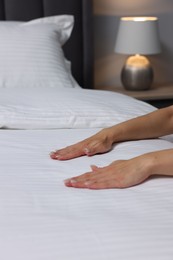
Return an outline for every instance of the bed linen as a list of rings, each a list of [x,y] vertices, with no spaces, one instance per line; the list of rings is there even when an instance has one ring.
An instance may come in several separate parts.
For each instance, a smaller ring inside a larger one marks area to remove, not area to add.
[[[111,152],[91,157],[82,157],[67,161],[54,161],[49,158],[49,152],[53,150],[76,142],[97,132],[99,128],[81,129],[25,130],[0,130],[0,251],[0,260],[78,260],[113,260],[117,259],[126,260],[172,260],[173,256],[173,180],[168,177],[155,177],[138,186],[126,189],[94,190],[66,188],[63,183],[64,179],[80,174],[89,170],[92,163],[101,166],[109,164],[114,160],[130,158],[146,152],[162,149],[173,148],[173,139],[170,135],[170,140],[158,139],[126,142],[116,145]]]
[[[48,39],[41,43],[42,38],[38,37],[39,42],[51,51],[39,55],[37,63],[29,62],[33,55],[33,50],[30,45],[31,39],[27,33],[32,28],[43,28],[50,32],[50,20],[55,18],[48,18],[40,19],[41,24],[36,24],[29,22],[27,26],[22,26],[15,22],[1,22],[1,35],[0,120],[0,260],[146,260],[173,260],[173,205],[173,183],[172,178],[164,177],[155,177],[138,186],[122,190],[116,189],[93,191],[94,190],[68,188],[64,186],[63,180],[90,170],[91,163],[100,166],[109,165],[113,160],[130,158],[143,153],[160,149],[173,148],[173,136],[164,137],[159,139],[131,142],[126,142],[116,145],[111,152],[91,157],[83,157],[68,161],[55,161],[50,159],[49,152],[86,138],[103,128],[155,110],[156,108],[123,95],[113,93],[83,90],[75,81],[71,73],[70,63],[64,57],[61,51],[62,39],[58,31],[59,38],[48,33]],[[67,42],[66,53],[72,62],[75,78],[79,80],[81,86],[92,87],[92,67],[91,20],[91,1],[64,1],[38,1],[27,1],[23,7],[22,1],[7,0],[2,6],[1,19],[8,18],[29,20],[40,16],[39,10],[45,14],[70,13],[74,14],[75,24],[72,43]],[[14,37],[14,44],[7,44],[12,30],[20,37]],[[28,65],[30,72],[34,72],[32,67],[35,67],[36,77],[31,77],[26,74]],[[10,58],[14,58],[14,63],[7,66],[4,75],[4,65]],[[22,59],[26,45],[31,54],[27,55],[28,59]],[[45,65],[50,65],[45,74],[42,70],[38,72],[41,63],[43,69]],[[19,65],[18,56],[23,60],[23,66]],[[55,71],[54,61],[60,70]],[[51,85],[52,75],[56,76],[54,81]],[[22,32],[28,37],[26,42]],[[58,45],[60,55],[56,55]],[[53,26],[55,31],[61,29]],[[10,50],[12,55],[7,59]]]
[[[62,47],[70,38],[74,25],[74,16],[70,15],[56,15],[32,20],[28,22],[6,21],[0,21],[0,32],[1,36],[0,45],[0,87],[7,88],[15,88],[19,86],[25,88],[45,86],[48,88],[56,87],[57,88],[71,88],[79,86],[73,77],[71,71],[70,61],[66,59]]]
[[[107,127],[121,122],[156,110],[156,108],[146,103],[124,95],[107,91],[91,90],[79,88],[49,88],[41,86],[36,88],[31,87],[27,88],[19,87],[10,89],[4,88],[0,88],[0,128],[19,129],[42,129],[73,128],[82,128]]]

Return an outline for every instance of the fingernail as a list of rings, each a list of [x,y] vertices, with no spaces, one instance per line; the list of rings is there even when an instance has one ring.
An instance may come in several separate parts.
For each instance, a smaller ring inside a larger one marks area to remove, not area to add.
[[[87,181],[83,184],[86,186],[89,186],[93,183],[91,181]]]
[[[57,152],[53,153],[52,152],[52,156],[56,159],[60,159],[61,157],[61,155],[57,154],[55,153]]]
[[[71,184],[73,184],[77,183],[77,180],[72,179],[70,180]]]
[[[56,155],[57,153],[57,151],[52,151],[48,154],[52,155]]]
[[[63,158],[61,156],[54,153],[50,153],[50,157],[53,159],[61,160],[59,159]]]
[[[59,150],[54,150],[49,153],[57,153],[58,151]]]
[[[90,152],[88,148],[85,148],[84,151],[87,156]]]
[[[66,184],[70,182],[71,180],[69,179],[65,179],[64,182]]]

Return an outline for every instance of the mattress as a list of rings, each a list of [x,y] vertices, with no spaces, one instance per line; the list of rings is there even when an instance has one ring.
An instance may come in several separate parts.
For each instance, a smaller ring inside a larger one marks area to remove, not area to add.
[[[89,170],[92,163],[102,167],[118,159],[127,159],[151,151],[162,149],[173,148],[172,136],[168,140],[156,139],[126,142],[115,145],[110,153],[88,157],[82,157],[67,161],[59,161],[51,160],[49,156],[50,151],[72,144],[97,132],[98,128],[87,129],[64,129],[10,130],[0,130],[0,156],[1,160],[0,167],[0,260],[7,260],[93,260],[149,260],[173,260],[173,180],[169,177],[154,177],[137,186],[125,189],[93,190],[69,188],[64,185],[63,180],[72,176],[78,175]]]

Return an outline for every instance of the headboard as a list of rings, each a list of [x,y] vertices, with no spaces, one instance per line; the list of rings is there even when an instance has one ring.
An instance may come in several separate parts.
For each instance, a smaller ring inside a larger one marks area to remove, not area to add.
[[[75,19],[75,24],[73,32],[71,37],[64,47],[65,56],[72,62],[72,71],[73,75],[80,85],[85,88],[93,88],[93,54],[92,17],[92,0],[0,0],[0,20],[11,20],[26,21],[37,18],[47,16],[62,14],[70,14],[74,15]]]

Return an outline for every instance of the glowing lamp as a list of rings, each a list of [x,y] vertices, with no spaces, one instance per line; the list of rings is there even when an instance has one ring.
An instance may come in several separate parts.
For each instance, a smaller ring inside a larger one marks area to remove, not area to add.
[[[142,55],[148,55],[157,54],[161,52],[160,42],[159,38],[158,27],[158,21],[157,17],[121,17],[117,37],[115,48],[115,52],[123,54],[133,55],[128,58],[125,64],[122,69],[121,75],[121,79],[124,86],[127,90],[145,90],[150,88],[153,80],[153,75],[154,75],[152,67],[148,58]]]

